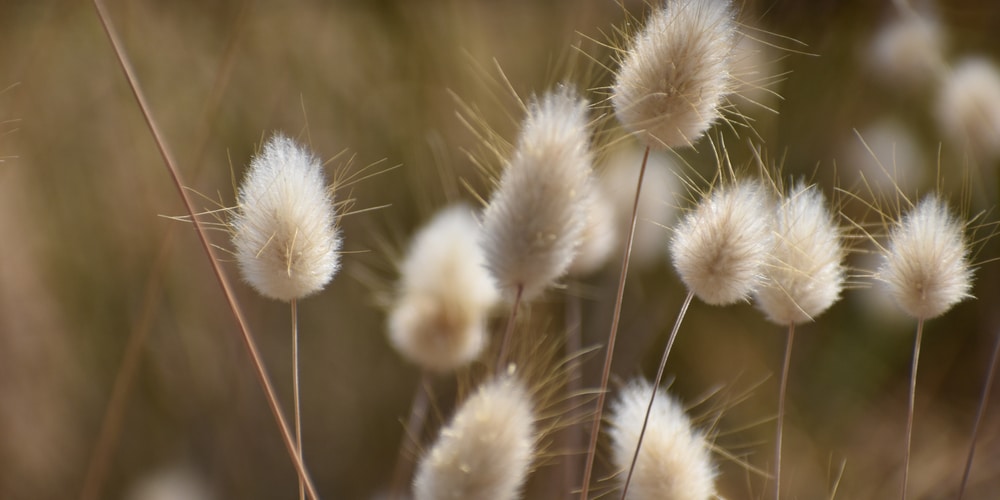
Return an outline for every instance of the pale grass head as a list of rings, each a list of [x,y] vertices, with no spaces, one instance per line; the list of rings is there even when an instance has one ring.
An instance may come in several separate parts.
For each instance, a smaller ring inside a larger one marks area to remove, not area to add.
[[[670,247],[673,264],[687,288],[703,301],[711,305],[726,305],[745,300],[764,282],[765,268],[774,245],[774,203],[767,189],[758,182],[749,180],[717,185],[684,218],[674,229]]]
[[[994,63],[984,58],[968,58],[957,64],[946,78],[939,92],[936,104],[936,115],[942,132],[956,144],[969,149],[972,153],[987,161],[1000,158],[1000,71]]]
[[[568,271],[572,275],[585,275],[598,270],[606,263],[619,242],[619,236],[617,228],[619,217],[616,207],[604,186],[598,182],[593,182],[590,195],[586,204],[587,220],[580,244]]]
[[[886,284],[889,292],[900,308],[909,315],[921,320],[934,318],[943,314],[963,300],[970,298],[973,275],[969,262],[969,250],[964,237],[964,224],[952,214],[944,201],[935,195],[928,195],[891,227],[888,242],[882,250],[883,262],[875,277]]]
[[[720,108],[734,84],[730,74],[731,55],[736,41],[736,22],[733,8],[729,0],[667,0],[655,8],[644,26],[621,57],[621,65],[612,88],[611,101],[618,119],[625,128],[647,145],[656,148],[676,148],[692,145],[720,116]]]
[[[796,324],[811,321],[839,300],[844,285],[846,274],[844,264],[845,252],[840,229],[826,206],[824,197],[816,186],[798,183],[779,202],[776,208],[774,227],[775,241],[769,264],[765,268],[766,281],[755,293],[756,304],[771,321],[783,325]]]
[[[418,463],[414,484],[414,499],[419,500],[511,500],[519,498],[530,468],[535,447],[535,409],[524,383],[509,373],[482,384],[475,393],[463,402],[447,425],[443,428],[434,444]]]
[[[479,244],[479,224],[469,206],[457,205],[443,210],[416,234],[400,267],[401,274],[397,299],[389,314],[389,333],[393,346],[409,360],[426,369],[438,372],[450,371],[477,358],[485,345],[487,315],[500,297],[494,283],[485,266],[485,258]]]
[[[483,247],[487,257],[487,266],[495,278],[501,291],[511,297],[522,287],[524,300],[532,300],[567,272],[581,242],[587,223],[587,205],[593,182],[592,161],[587,114],[587,102],[569,87],[563,87],[541,97],[530,104],[515,147],[483,216]]]
[[[664,260],[664,248],[668,245],[669,233],[667,229],[675,217],[678,194],[682,189],[674,172],[676,168],[673,160],[663,152],[651,151],[647,162],[639,204],[630,262],[630,269],[646,269]],[[635,190],[643,155],[642,147],[627,146],[615,150],[608,157],[600,180],[609,194],[617,208],[616,230],[619,242],[625,239],[635,199]]]
[[[298,299],[314,294],[326,286],[340,267],[341,236],[338,230],[332,195],[326,185],[322,165],[308,150],[281,134],[274,134],[252,161],[238,192],[237,205],[229,222],[237,261],[244,278],[253,288],[266,297],[287,301]]]
[[[693,427],[681,404],[663,389],[658,388],[629,488],[627,499],[636,500],[650,499],[671,500],[708,500],[716,497],[715,480],[717,473],[711,457],[711,446],[705,435]],[[609,431],[613,464],[617,470],[628,470],[633,458],[652,389],[651,385],[643,380],[634,380],[621,391],[611,407]],[[623,473],[619,480],[624,481]]]
[[[900,13],[883,25],[878,31],[866,52],[869,66],[873,74],[881,79],[886,86],[894,90],[918,88],[933,83],[944,66],[945,33],[937,16],[932,13],[909,10]]]

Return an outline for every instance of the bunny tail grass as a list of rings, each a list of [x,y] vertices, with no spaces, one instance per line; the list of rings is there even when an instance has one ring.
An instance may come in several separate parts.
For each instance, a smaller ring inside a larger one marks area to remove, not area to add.
[[[233,315],[238,324],[241,337],[249,354],[259,382],[263,389],[271,411],[277,423],[287,451],[300,478],[304,483],[309,497],[315,500],[319,498],[314,486],[299,455],[287,422],[280,409],[275,392],[263,364],[263,362],[247,326],[232,289],[218,261],[186,190],[172,155],[169,151],[136,80],[132,67],[125,57],[122,44],[110,21],[102,1],[94,0],[94,4],[103,27],[145,120],[178,193],[192,222],[200,242]]]

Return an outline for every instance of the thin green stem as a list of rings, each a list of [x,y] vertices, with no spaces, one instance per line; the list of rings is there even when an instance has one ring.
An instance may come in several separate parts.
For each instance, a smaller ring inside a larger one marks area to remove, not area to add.
[[[907,419],[905,437],[905,447],[902,482],[901,489],[901,499],[905,500],[906,496],[908,476],[908,472],[910,460],[914,410],[914,405],[918,363],[924,323],[924,319],[920,318],[918,322],[913,351],[908,403]]]
[[[622,264],[615,304],[602,373],[601,385],[599,391],[591,431],[580,496],[581,500],[586,500],[589,492],[589,485],[592,475],[598,437],[612,361],[614,349],[620,318],[624,291],[636,224],[638,208],[642,185],[650,150],[648,145],[645,150],[638,178],[635,196]]]
[[[693,292],[689,291],[683,303],[678,315],[663,353],[653,385],[651,395],[640,431],[636,446],[629,468],[620,498],[624,500],[627,494],[631,479],[635,469],[644,436],[655,400],[656,394],[663,377],[667,360],[671,351],[681,324],[692,301],[694,296]]]
[[[781,461],[783,433],[788,376],[794,337],[795,327],[795,323],[790,323],[788,327],[786,343],[779,390],[778,409],[776,433],[775,446],[775,466],[774,489],[774,496],[775,500],[779,500],[780,496]]]
[[[994,348],[992,353],[989,367],[986,375],[986,379],[980,397],[977,415],[972,431],[970,447],[965,466],[963,477],[958,495],[958,500],[962,500],[970,477],[971,470],[976,448],[976,443],[980,426],[986,410],[991,392],[996,370],[998,357],[1000,354],[1000,335],[998,335],[994,343]]]

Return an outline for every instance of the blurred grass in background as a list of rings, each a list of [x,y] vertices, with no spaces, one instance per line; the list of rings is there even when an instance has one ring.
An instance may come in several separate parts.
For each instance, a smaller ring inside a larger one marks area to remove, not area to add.
[[[464,152],[482,147],[456,116],[456,94],[504,136],[512,139],[520,112],[497,82],[493,58],[521,96],[546,90],[573,66],[579,86],[607,86],[611,76],[581,53],[611,66],[609,50],[588,39],[603,41],[624,18],[616,2],[379,1],[355,2],[111,2],[109,7],[142,86],[190,189],[204,194],[203,209],[234,201],[234,184],[262,138],[279,129],[299,138],[324,159],[348,151],[329,165],[330,176],[352,154],[354,169],[373,163],[403,166],[352,186],[357,208],[392,206],[343,218],[346,268],[323,293],[301,303],[304,454],[318,489],[327,498],[369,498],[387,486],[418,373],[389,348],[377,297],[390,291],[395,277],[390,253],[401,251],[414,228],[447,202],[473,198],[457,179],[464,179],[484,198],[489,185]],[[191,469],[219,498],[288,498],[295,493],[295,475],[217,285],[189,224],[166,219],[184,212],[90,3],[39,1],[0,4],[0,465],[0,498],[75,498],[83,484],[111,392],[130,341],[138,347],[138,363],[101,491],[104,498],[122,498],[143,478],[165,469]],[[779,159],[785,174],[812,176],[830,196],[834,186],[857,190],[858,141],[854,132],[891,117],[911,132],[924,173],[899,180],[906,188],[928,193],[939,179],[954,204],[974,214],[997,206],[996,163],[978,163],[945,142],[933,122],[930,91],[905,91],[871,76],[865,55],[879,26],[896,13],[891,6],[864,1],[781,1],[743,4],[742,21],[806,46],[763,33],[761,38],[814,55],[768,49],[769,70],[789,73],[771,87],[784,98],[767,100],[780,114],[744,105],[769,157]],[[913,323],[882,308],[879,288],[856,288],[816,323],[801,327],[793,358],[785,446],[787,490],[800,498],[823,498],[846,463],[836,498],[884,498],[897,492]],[[920,369],[911,479],[913,498],[945,498],[957,490],[988,355],[1000,330],[1000,272],[994,262],[979,269],[972,300],[929,324]],[[675,392],[688,402],[720,387],[729,395],[752,389],[743,403],[730,405],[717,425],[720,446],[768,470],[784,333],[747,305],[723,309],[693,305],[668,367]],[[683,291],[667,262],[633,276],[627,289],[615,372],[620,378],[653,373]],[[999,59],[1000,4],[965,0],[937,6],[947,34],[949,62],[973,53]],[[286,408],[291,404],[288,306],[266,300],[239,284],[239,298]],[[618,256],[609,269],[573,286],[584,297],[584,339],[589,344],[604,342],[611,311]],[[1000,404],[995,397],[983,427],[969,498],[989,498],[1000,489]],[[764,479],[721,457],[720,493],[730,499],[761,497]],[[552,293],[530,313],[560,334],[563,293]],[[737,165],[750,161],[745,128],[722,133]],[[707,140],[684,156],[696,171],[710,173],[716,166]],[[445,419],[454,400],[455,382],[439,380],[437,402]],[[589,357],[583,383],[596,386],[600,362]],[[998,258],[1000,245],[992,239],[982,247],[978,261]],[[543,469],[526,496],[541,499],[547,470]],[[844,198],[846,214],[865,216],[864,206]],[[851,264],[871,269],[870,260],[859,253]],[[228,247],[226,235],[218,233],[214,243]],[[641,2],[626,7],[641,16]]]

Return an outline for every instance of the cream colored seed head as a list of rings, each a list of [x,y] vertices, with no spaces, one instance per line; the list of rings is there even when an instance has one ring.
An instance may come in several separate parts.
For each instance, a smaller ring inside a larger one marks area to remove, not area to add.
[[[909,315],[918,319],[929,319],[942,315],[959,302],[970,297],[971,283],[973,275],[968,262],[968,250],[964,242],[962,226],[950,213],[946,205],[934,195],[925,198],[915,207],[892,229],[877,278],[884,282],[898,305]]]
[[[450,371],[477,358],[485,345],[487,315],[499,298],[494,282],[484,266],[485,260],[479,244],[479,224],[470,208],[463,204],[442,211],[416,235],[402,264],[398,300],[390,312],[389,323],[390,338],[395,348],[411,361],[428,370],[439,372]]]
[[[332,196],[326,186],[321,164],[309,151],[279,133],[268,140],[261,153],[252,160],[238,193],[237,204],[230,222],[236,257],[244,279],[263,296],[285,301],[302,298],[320,291],[339,269],[341,238],[337,228]]]
[[[624,57],[612,90],[612,103],[621,125],[651,147],[675,148],[691,145],[720,117],[720,107],[732,87],[730,60],[735,43],[736,27],[732,8],[729,0],[667,0],[661,7],[656,8],[643,29],[636,37]]]
[[[888,23],[879,30],[868,52],[870,65],[873,73],[893,88],[915,88],[931,82],[935,79],[936,73],[943,63],[944,33],[938,19],[929,13],[906,12]]]
[[[414,496],[416,500],[511,500],[518,498],[530,467],[535,446],[533,405],[523,385],[511,376],[504,376],[485,383],[461,405],[447,426],[443,428],[429,452],[420,459],[414,481]]]
[[[748,298],[763,281],[764,267],[773,248],[774,213],[773,202],[761,185],[755,182],[741,182],[716,188],[676,226],[670,247],[674,267],[689,290],[709,305],[728,305]]]
[[[969,58],[956,65],[941,87],[936,107],[937,116],[942,130],[954,143],[970,148],[974,154],[981,156],[984,161],[1000,158],[1000,70],[990,61],[980,58]]]
[[[532,103],[518,139],[515,150],[483,215],[483,246],[487,259],[487,265],[502,292],[512,298],[519,287],[523,287],[523,300],[531,300],[566,273],[582,240],[587,220],[587,205],[593,182],[592,161],[587,124],[587,103],[570,88],[561,88]]]
[[[630,485],[627,498],[631,500],[707,500],[716,497],[715,482],[716,470],[711,460],[709,444],[703,434],[694,429],[679,403],[663,389],[658,388]],[[613,463],[618,470],[627,471],[632,461],[652,390],[652,385],[642,379],[630,383],[621,393],[611,408],[609,433],[611,438]],[[624,472],[619,479],[624,482]]]
[[[766,282],[755,292],[757,306],[767,315],[769,320],[782,325],[811,321],[837,301],[843,288],[845,273],[843,262],[845,255],[841,241],[839,229],[825,206],[823,195],[816,187],[799,184],[777,206],[775,221],[775,242],[769,265],[765,269]]]

